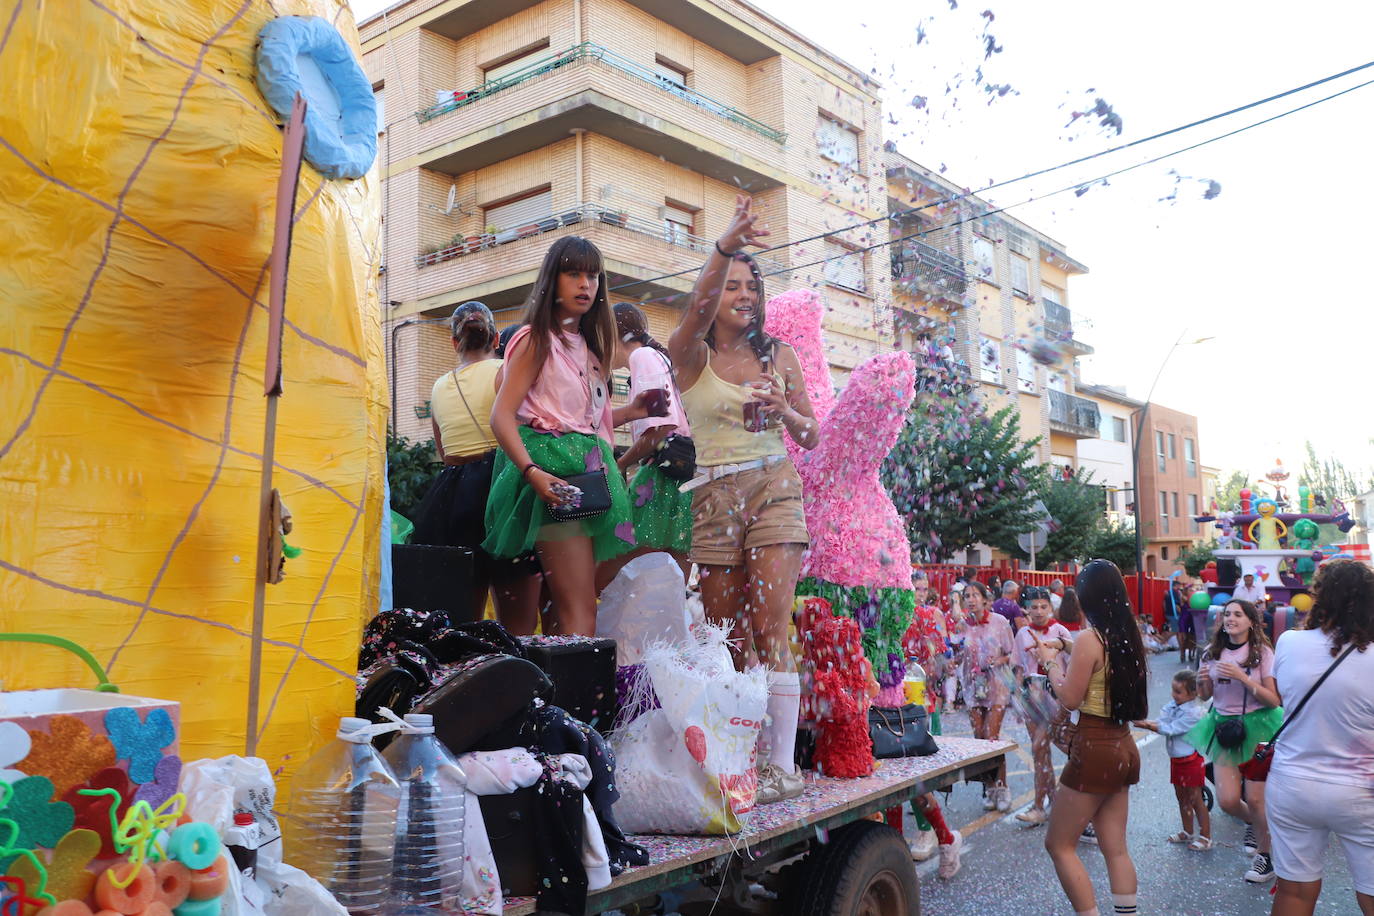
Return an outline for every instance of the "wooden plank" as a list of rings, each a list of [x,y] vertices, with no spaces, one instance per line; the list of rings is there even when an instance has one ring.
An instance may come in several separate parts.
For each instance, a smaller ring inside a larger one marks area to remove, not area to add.
[[[650,849],[651,864],[627,870],[604,889],[589,895],[587,913],[595,913],[697,877],[705,863],[737,856],[753,858],[767,850],[810,839],[816,830],[833,829],[889,807],[898,802],[957,782],[964,770],[995,761],[1016,748],[1015,742],[939,737],[940,752],[929,757],[882,761],[874,774],[856,779],[811,778],[802,797],[756,808],[745,831],[733,837],[633,836],[629,839]],[[536,912],[532,898],[513,898],[505,902],[505,916],[519,916]]]

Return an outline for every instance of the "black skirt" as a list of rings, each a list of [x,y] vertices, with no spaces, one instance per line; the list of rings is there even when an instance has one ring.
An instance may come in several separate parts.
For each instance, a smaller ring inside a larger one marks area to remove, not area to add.
[[[413,520],[414,530],[410,539],[411,544],[470,548],[474,554],[474,565],[498,582],[538,572],[540,566],[532,553],[509,560],[490,557],[480,546],[486,536],[485,515],[496,453],[493,449],[478,460],[461,465],[444,467],[419,505]]]

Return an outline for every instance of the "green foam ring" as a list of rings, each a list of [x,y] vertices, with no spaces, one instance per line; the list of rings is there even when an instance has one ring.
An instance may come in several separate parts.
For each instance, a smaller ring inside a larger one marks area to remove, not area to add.
[[[192,822],[179,826],[172,832],[167,851],[168,857],[180,862],[189,869],[197,871],[207,868],[214,864],[221,851],[221,843],[218,833],[210,824],[199,822]]]
[[[119,688],[109,681],[105,670],[86,648],[68,639],[47,634],[33,633],[0,633],[0,641],[38,643],[65,649],[77,655],[96,675],[98,683],[95,689],[99,692],[119,693]]]
[[[187,900],[173,909],[175,916],[218,916],[221,910],[220,896],[203,900]]]

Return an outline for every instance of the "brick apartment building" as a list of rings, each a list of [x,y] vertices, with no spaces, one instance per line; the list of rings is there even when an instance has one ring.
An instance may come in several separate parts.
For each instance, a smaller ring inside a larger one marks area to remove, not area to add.
[[[1137,519],[1146,540],[1145,565],[1149,574],[1168,574],[1177,564],[1183,549],[1203,538],[1206,533],[1192,518],[1206,509],[1203,467],[1201,463],[1197,420],[1194,416],[1156,404],[1150,404],[1145,410],[1145,427],[1140,441]],[[1141,410],[1135,410],[1132,419],[1132,429],[1139,425]]]
[[[612,299],[643,302],[654,335],[666,338],[709,247],[727,224],[739,189],[753,195],[777,245],[881,217],[887,212],[887,190],[878,86],[856,70],[743,1],[713,0],[689,3],[660,0],[407,0],[362,23],[364,65],[383,108],[384,308],[396,430],[410,438],[428,439],[427,399],[432,381],[453,363],[443,319],[460,302],[478,298],[493,308],[502,326],[514,322],[549,243],[573,232],[594,240],[606,258]],[[829,360],[838,374],[893,343],[887,251],[853,251],[887,234],[882,223],[764,255],[768,293],[813,286],[826,297]]]
[[[975,196],[964,197],[959,186],[898,153],[887,153],[887,175],[892,239],[905,239],[891,246],[894,323],[903,345],[912,346],[921,331],[953,339],[951,346],[990,411],[1010,405],[1018,409],[1025,438],[1040,437],[1040,461],[1068,468],[1078,468],[1077,441],[1099,437],[1100,416],[1097,403],[1076,393],[1079,356],[1094,352],[1075,332],[1068,291],[1069,279],[1088,270],[1065,252],[1063,244],[1006,215],[986,215],[993,207]]]

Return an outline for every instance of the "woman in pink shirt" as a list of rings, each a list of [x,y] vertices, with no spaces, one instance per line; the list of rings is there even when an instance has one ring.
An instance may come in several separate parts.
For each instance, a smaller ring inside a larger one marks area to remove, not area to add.
[[[559,635],[594,635],[596,614],[596,564],[632,550],[635,542],[629,495],[616,468],[609,435],[615,422],[609,402],[609,376],[615,333],[600,251],[588,240],[573,235],[556,241],[548,250],[525,310],[527,324],[508,344],[504,373],[492,412],[491,429],[501,447],[487,504],[485,550],[494,556],[514,557],[534,549],[538,554],[553,601]],[[600,480],[585,480],[589,489],[604,480],[610,508],[560,520],[549,513],[556,509],[580,511],[581,496],[565,478],[599,472]]]

